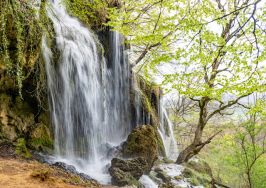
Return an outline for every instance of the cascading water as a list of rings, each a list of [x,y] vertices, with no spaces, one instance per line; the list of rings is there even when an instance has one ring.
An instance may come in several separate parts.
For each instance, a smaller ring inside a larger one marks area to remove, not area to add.
[[[61,3],[54,0],[48,8],[48,15],[53,23],[56,36],[56,47],[58,51],[58,57],[53,54],[47,45],[45,37],[43,43],[43,51],[46,62],[46,68],[48,80],[49,97],[49,101],[52,119],[54,127],[55,147],[55,153],[59,160],[75,166],[78,170],[87,174],[103,183],[108,183],[110,178],[107,172],[106,166],[110,160],[107,155],[110,148],[119,144],[124,140],[129,133],[131,129],[129,109],[129,69],[123,54],[122,39],[118,33],[112,33],[111,38],[112,49],[110,62],[106,62],[99,56],[100,52],[100,46],[93,34],[76,19],[69,16]],[[54,62],[55,57],[59,60]],[[109,68],[106,64],[111,65]]]
[[[113,156],[109,155],[114,147],[124,141],[131,130],[136,125],[150,122],[142,108],[139,95],[135,95],[136,118],[134,123],[131,119],[130,88],[130,73],[126,55],[124,54],[123,39],[119,34],[114,32],[110,33],[110,43],[108,51],[109,58],[106,61],[101,55],[101,46],[95,36],[75,18],[69,16],[61,3],[57,1],[52,1],[47,11],[49,16],[53,23],[56,36],[56,47],[53,47],[57,53],[53,54],[51,48],[48,47],[46,37],[43,38],[43,54],[46,61],[46,66],[49,94],[49,102],[54,129],[55,149],[56,161],[61,161],[75,166],[78,171],[85,173],[103,183],[110,183],[110,176],[107,170],[107,166]],[[169,158],[175,157],[176,145],[173,135],[172,125],[163,106],[162,102],[159,109],[161,121],[159,130],[163,139],[167,154]],[[142,181],[150,182],[147,178]]]
[[[176,141],[174,135],[173,129],[173,125],[171,121],[165,108],[165,102],[163,97],[161,100],[160,98],[160,103],[159,107],[160,111],[160,123],[159,132],[162,138],[166,154],[166,155],[169,159],[176,160],[176,159],[178,156],[178,150]]]

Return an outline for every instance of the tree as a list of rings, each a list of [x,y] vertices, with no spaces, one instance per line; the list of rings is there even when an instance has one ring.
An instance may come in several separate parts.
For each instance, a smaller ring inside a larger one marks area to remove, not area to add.
[[[237,187],[262,188],[266,186],[266,171],[265,167],[266,161],[266,152],[265,148],[266,140],[265,117],[257,114],[252,114],[248,113],[247,117],[244,121],[232,122],[226,126],[226,130],[223,134],[219,136],[201,153],[201,157],[208,161],[211,167],[214,174],[214,177],[230,187]]]
[[[197,103],[199,108],[198,121],[195,131],[193,142],[181,152],[176,163],[182,163],[187,161],[192,157],[200,152],[203,147],[212,141],[219,131],[205,140],[202,140],[204,129],[208,123],[208,121],[217,115],[222,115],[226,114],[226,110],[236,105],[242,105],[241,100],[255,92],[265,92],[265,66],[262,65],[265,60],[265,46],[266,42],[265,31],[265,3],[260,0],[230,0],[223,3],[219,0],[213,1],[182,1],[159,1],[156,3],[148,1],[137,1],[133,3],[124,0],[125,7],[122,11],[116,10],[110,15],[111,20],[110,24],[117,30],[130,38],[129,42],[136,46],[136,49],[140,49],[140,54],[135,62],[140,63],[139,59],[150,62],[142,64],[145,74],[149,76],[157,70],[159,64],[170,62],[176,65],[177,70],[165,75],[163,84],[167,85],[171,84],[173,90]],[[143,3],[148,6],[139,6]]]
[[[128,42],[131,46],[133,50],[134,63],[137,64],[142,62],[148,62],[157,57],[160,52],[170,51],[172,45],[179,40],[179,35],[177,35],[182,26],[181,23],[186,22],[187,13],[194,7],[193,3],[187,5],[187,0],[139,0],[135,1],[127,0],[121,0],[122,7],[118,8],[114,8],[109,10],[109,20],[108,25],[112,27],[115,30],[127,37]],[[165,61],[169,60],[167,56],[162,56],[161,53],[160,58]]]
[[[246,175],[247,179],[247,183],[249,188],[253,188],[255,183],[253,177],[255,174],[255,167],[259,160],[265,156],[266,152],[265,143],[266,145],[266,138],[265,125],[261,125],[256,122],[256,118],[254,114],[250,118],[250,120],[245,123],[242,127],[243,130],[238,133],[237,136],[236,140],[238,143],[239,147],[239,151],[238,156],[240,165],[243,165],[244,173]]]

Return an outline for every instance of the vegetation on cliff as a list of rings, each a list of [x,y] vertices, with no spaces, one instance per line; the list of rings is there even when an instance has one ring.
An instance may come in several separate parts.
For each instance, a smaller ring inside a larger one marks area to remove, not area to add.
[[[1,1],[0,12],[0,22],[1,26],[0,35],[0,97],[1,104],[0,107],[0,131],[1,139],[10,141],[17,146],[17,153],[29,157],[30,155],[26,147],[38,150],[47,150],[42,147],[52,147],[52,139],[49,118],[46,110],[48,106],[47,101],[47,95],[45,65],[42,56],[41,48],[42,36],[45,34],[52,37],[53,31],[52,25],[46,15],[46,2],[41,0],[40,5],[34,1],[22,1],[8,0],[6,1]],[[47,131],[36,131],[42,129]]]

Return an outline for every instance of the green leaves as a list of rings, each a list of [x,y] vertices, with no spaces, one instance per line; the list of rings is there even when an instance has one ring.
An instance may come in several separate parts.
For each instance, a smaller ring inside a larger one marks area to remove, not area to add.
[[[92,0],[64,0],[64,4],[65,3],[68,10],[72,15],[80,19],[84,24],[95,29],[100,30],[104,28],[104,25],[107,21],[109,4],[111,1],[96,0],[90,1]]]
[[[21,90],[22,92],[22,83],[31,72],[33,68],[35,62],[32,62],[32,59],[37,58],[38,52],[36,52],[41,50],[39,45],[41,41],[42,33],[41,22],[37,16],[35,8],[30,3],[18,1],[11,0],[1,2],[1,9],[0,7],[1,14],[0,23],[1,27],[0,32],[0,58],[1,62],[0,66],[9,73],[9,77],[14,77],[19,91],[20,96],[22,97]]]
[[[225,93],[228,93],[239,96],[257,91],[262,92],[266,91],[265,84],[265,68],[260,68],[265,60],[265,54],[264,50],[266,41],[265,32],[258,25],[264,23],[259,19],[262,19],[263,12],[254,6],[255,1],[249,1],[248,4],[243,1],[239,1],[237,5],[235,1],[228,1],[222,4],[212,1],[198,1],[192,2],[171,0],[169,1],[153,1],[149,0],[133,1],[125,0],[121,3],[125,5],[120,9],[112,9],[109,13],[109,20],[108,25],[128,37],[130,43],[133,51],[136,55],[141,57],[144,50],[147,51],[141,59],[144,64],[145,73],[149,72],[150,77],[154,76],[158,65],[169,62],[176,64],[181,69],[176,70],[177,74],[166,75],[163,84],[168,85],[172,85],[172,89],[176,90],[186,96],[208,97],[219,101]],[[252,16],[253,9],[255,13]]]

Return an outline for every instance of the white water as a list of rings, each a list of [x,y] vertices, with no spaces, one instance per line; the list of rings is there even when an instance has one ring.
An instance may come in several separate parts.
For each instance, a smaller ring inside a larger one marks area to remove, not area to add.
[[[144,175],[140,178],[139,182],[146,188],[158,188],[158,186],[149,176],[145,175]]]
[[[49,101],[54,129],[56,161],[61,161],[75,166],[79,172],[83,172],[103,183],[110,183],[110,178],[106,166],[110,161],[109,151],[115,146],[119,145],[126,137],[131,130],[131,126],[128,112],[129,106],[129,86],[128,81],[129,73],[128,66],[123,57],[121,45],[122,41],[121,37],[115,33],[111,35],[111,43],[112,49],[110,62],[105,62],[101,58],[99,48],[99,44],[95,36],[75,18],[69,16],[62,4],[58,1],[52,1],[47,11],[49,16],[53,22],[56,35],[56,46],[58,50],[58,54],[52,54],[51,49],[48,47],[46,39],[43,40],[43,52],[46,62],[46,66],[49,94]],[[53,60],[55,56],[59,54],[57,62]]]
[[[173,125],[164,106],[165,106],[164,98],[162,98],[161,100],[160,98],[160,103],[159,107],[160,111],[160,126],[158,132],[159,130],[160,135],[162,138],[166,154],[166,157],[172,160],[176,160],[178,156],[179,153],[178,152],[177,144],[175,138],[173,129]]]

